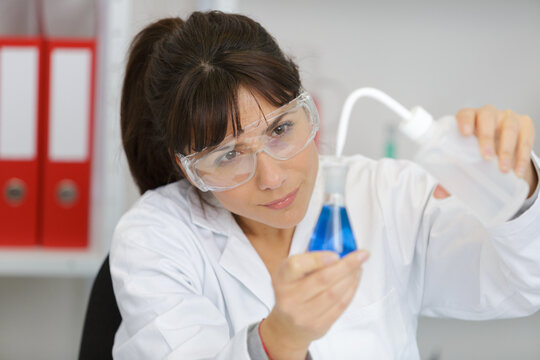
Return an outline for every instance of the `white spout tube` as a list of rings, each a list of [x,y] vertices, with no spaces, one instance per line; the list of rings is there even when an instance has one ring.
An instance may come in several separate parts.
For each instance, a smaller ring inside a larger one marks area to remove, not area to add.
[[[383,92],[374,88],[360,88],[351,93],[347,98],[344,104],[341,115],[337,134],[336,147],[336,157],[341,157],[345,143],[350,116],[354,105],[358,99],[365,97],[369,97],[379,101],[391,109],[401,118],[407,121],[413,116],[409,110],[404,107],[399,103]]]

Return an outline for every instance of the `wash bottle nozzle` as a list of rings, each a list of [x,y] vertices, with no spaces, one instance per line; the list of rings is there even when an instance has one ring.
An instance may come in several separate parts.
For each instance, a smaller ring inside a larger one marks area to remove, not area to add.
[[[511,172],[504,174],[498,168],[497,158],[486,160],[482,158],[476,137],[464,137],[458,131],[456,119],[452,116],[447,116],[435,122],[429,113],[419,106],[409,110],[381,91],[371,88],[361,88],[350,94],[346,100],[343,109],[338,130],[336,146],[336,156],[340,157],[345,143],[350,115],[354,104],[360,98],[369,97],[377,100],[387,106],[401,118],[399,130],[419,145],[415,160],[433,175],[448,191],[462,202],[480,221],[486,227],[497,225],[511,218],[520,208],[528,193],[528,184]]]

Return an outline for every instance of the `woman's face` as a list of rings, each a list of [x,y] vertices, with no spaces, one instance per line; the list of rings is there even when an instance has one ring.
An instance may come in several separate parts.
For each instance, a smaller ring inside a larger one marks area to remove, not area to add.
[[[257,156],[257,166],[254,176],[247,182],[233,189],[219,192],[212,192],[222,205],[234,214],[252,226],[259,224],[281,229],[291,228],[297,225],[305,215],[315,183],[318,167],[318,152],[313,140],[305,149],[289,160],[276,160],[264,152],[259,152]],[[261,108],[265,115],[276,109],[276,108],[257,95],[252,94],[241,87],[238,94],[238,103],[242,127],[256,120],[261,118]]]

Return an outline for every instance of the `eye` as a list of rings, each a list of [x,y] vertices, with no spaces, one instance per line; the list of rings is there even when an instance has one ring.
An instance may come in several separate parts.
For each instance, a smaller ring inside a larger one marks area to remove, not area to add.
[[[233,150],[228,152],[222,157],[227,160],[231,160],[235,158],[237,155],[237,151],[235,150]]]
[[[292,122],[287,122],[281,123],[273,129],[272,134],[273,135],[281,136],[288,132],[292,127],[293,126]]]
[[[235,161],[235,160],[240,154],[240,152],[236,150],[230,150],[226,152],[225,152],[220,156],[216,157],[215,164],[219,166],[224,166],[230,164]]]

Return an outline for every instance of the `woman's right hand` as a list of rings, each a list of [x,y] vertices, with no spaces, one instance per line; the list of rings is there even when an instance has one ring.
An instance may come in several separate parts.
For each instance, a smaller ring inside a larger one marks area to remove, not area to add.
[[[283,261],[272,277],[275,296],[275,305],[271,312],[261,325],[261,336],[273,360],[290,359],[305,359],[306,354],[310,343],[324,335],[348,306],[355,294],[361,278],[362,265],[370,255],[366,250],[356,250],[340,260],[337,254],[327,251],[310,252],[292,256]]]

